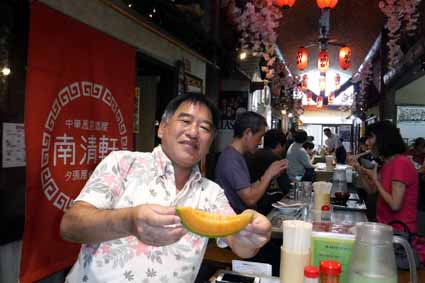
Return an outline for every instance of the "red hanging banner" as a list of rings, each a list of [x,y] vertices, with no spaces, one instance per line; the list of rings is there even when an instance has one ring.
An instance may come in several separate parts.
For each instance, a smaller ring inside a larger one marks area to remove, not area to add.
[[[25,130],[27,163],[26,172],[27,180],[25,227],[24,232],[20,280],[23,283],[33,282],[72,265],[78,253],[79,245],[63,241],[60,237],[59,226],[63,214],[81,190],[96,165],[112,150],[125,149],[132,149],[132,128],[135,81],[135,49],[52,9],[38,2],[34,2],[31,7],[28,66],[25,108]]]

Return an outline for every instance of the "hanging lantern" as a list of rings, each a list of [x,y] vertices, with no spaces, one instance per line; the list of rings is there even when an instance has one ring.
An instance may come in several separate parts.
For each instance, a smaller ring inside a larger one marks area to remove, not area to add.
[[[316,2],[319,8],[324,9],[332,9],[337,5],[338,1],[339,0],[316,0]]]
[[[340,87],[340,81],[341,79],[339,74],[337,73],[336,73],[334,78],[335,86],[335,90],[338,90]]]
[[[297,51],[296,60],[297,68],[302,71],[303,70],[308,66],[308,53],[306,48],[302,47],[300,47]]]
[[[320,92],[325,92],[326,90],[326,76],[322,75],[320,75],[319,78],[319,88]]]
[[[306,95],[307,105],[311,105],[313,101],[312,98],[312,94],[310,91],[306,93]]]
[[[317,96],[316,101],[316,107],[318,108],[322,108],[323,106],[323,97],[321,96]]]
[[[276,6],[278,6],[278,7],[283,9],[287,9],[293,6],[295,2],[295,0],[276,0],[274,1]]]
[[[335,97],[335,93],[334,92],[330,92],[330,94],[328,96],[328,104],[333,104],[334,102]]]
[[[343,70],[347,70],[350,66],[351,62],[351,55],[352,57],[351,49],[347,46],[343,46],[345,47],[340,48],[339,53],[339,62],[340,66]]]
[[[321,50],[318,57],[318,68],[321,73],[325,73],[328,70],[330,62],[329,55],[327,51],[325,50]]]
[[[302,91],[306,91],[308,88],[308,78],[307,74],[305,74],[302,76],[301,87]]]

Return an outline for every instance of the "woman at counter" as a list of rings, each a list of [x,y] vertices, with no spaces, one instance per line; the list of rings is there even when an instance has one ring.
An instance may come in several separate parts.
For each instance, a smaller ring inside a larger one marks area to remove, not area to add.
[[[406,146],[398,130],[393,123],[386,121],[381,121],[371,125],[366,128],[366,143],[368,147],[374,155],[384,161],[378,173],[378,165],[371,169],[367,169],[363,167],[355,160],[348,160],[359,173],[363,181],[365,189],[370,193],[378,192],[376,213],[376,217],[379,222],[387,224],[397,220],[405,223],[412,233],[416,233],[417,229],[417,218],[418,184],[418,175],[414,166],[410,159],[404,154],[406,151]],[[395,229],[402,229],[397,225],[393,225]]]

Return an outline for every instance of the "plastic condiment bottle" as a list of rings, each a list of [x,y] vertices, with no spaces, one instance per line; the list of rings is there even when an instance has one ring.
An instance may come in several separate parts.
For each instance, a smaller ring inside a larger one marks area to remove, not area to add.
[[[329,260],[325,260],[320,262],[320,283],[339,283],[340,281],[340,276],[342,269],[341,264],[337,261]]]
[[[304,269],[304,283],[319,283],[320,271],[318,267],[314,266],[306,266]]]
[[[329,205],[326,205],[326,204],[321,207],[321,222],[330,222],[331,220],[331,213]]]

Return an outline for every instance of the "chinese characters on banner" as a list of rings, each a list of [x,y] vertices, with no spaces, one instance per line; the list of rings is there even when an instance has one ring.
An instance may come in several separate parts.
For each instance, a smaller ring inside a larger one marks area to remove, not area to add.
[[[51,9],[38,1],[32,3],[31,8],[28,67],[25,116],[25,133],[27,164],[26,218],[23,245],[20,280],[21,283],[33,282],[72,265],[78,253],[79,245],[63,241],[60,237],[59,226],[64,211],[70,207],[98,163],[111,151],[123,149],[132,149],[133,110],[135,79],[135,49]]]

